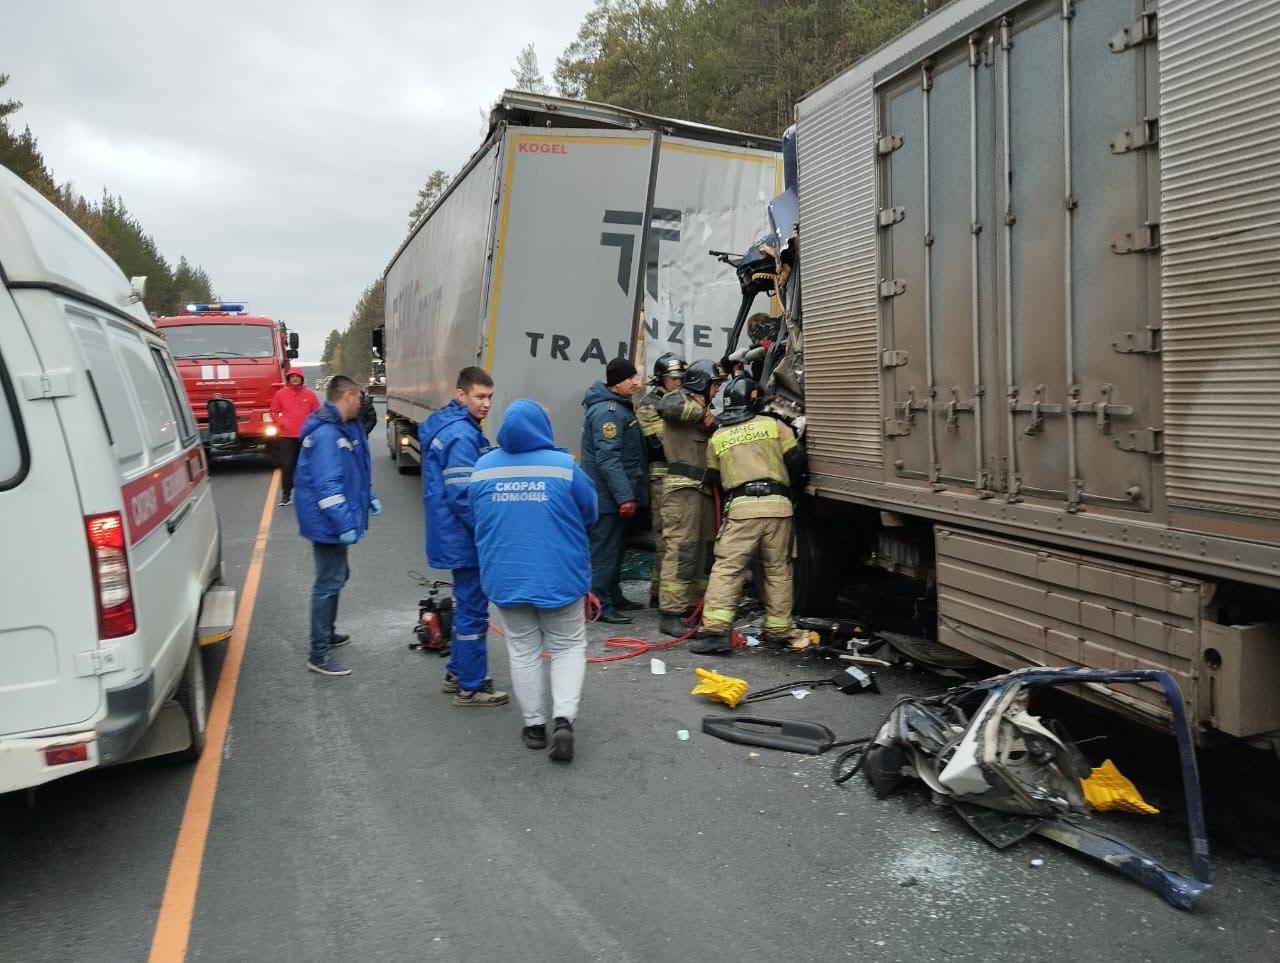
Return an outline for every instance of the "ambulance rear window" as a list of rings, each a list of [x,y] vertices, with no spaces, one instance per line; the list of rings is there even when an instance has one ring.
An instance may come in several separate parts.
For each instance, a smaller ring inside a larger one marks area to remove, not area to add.
[[[26,475],[28,460],[26,439],[17,409],[17,398],[3,358],[0,355],[0,490],[16,487]]]

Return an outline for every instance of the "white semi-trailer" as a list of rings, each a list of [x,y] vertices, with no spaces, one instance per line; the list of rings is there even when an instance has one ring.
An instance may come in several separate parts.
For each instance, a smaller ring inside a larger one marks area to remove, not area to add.
[[[560,445],[576,450],[581,426],[581,396],[611,358],[622,354],[643,363],[646,343],[651,358],[668,349],[693,357],[718,358],[741,299],[735,282],[707,252],[711,249],[742,250],[760,231],[764,204],[780,189],[781,171],[777,140],[640,114],[598,104],[507,91],[491,113],[489,136],[396,253],[386,272],[386,322],[379,348],[386,363],[388,443],[402,470],[411,472],[419,463],[417,424],[453,397],[456,374],[463,366],[479,364],[493,375],[497,388],[489,425],[494,432],[510,400],[528,396],[548,407]]]

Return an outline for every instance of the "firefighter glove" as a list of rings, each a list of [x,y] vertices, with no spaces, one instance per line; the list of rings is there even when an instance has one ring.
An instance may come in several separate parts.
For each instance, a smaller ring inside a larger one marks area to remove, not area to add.
[[[726,676],[714,671],[699,667],[695,667],[694,671],[699,680],[690,695],[705,695],[712,701],[722,702],[731,708],[735,707],[746,695],[749,687],[745,680]]]

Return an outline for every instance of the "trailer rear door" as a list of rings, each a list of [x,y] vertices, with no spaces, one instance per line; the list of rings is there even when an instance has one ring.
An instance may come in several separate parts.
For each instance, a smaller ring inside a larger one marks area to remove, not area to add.
[[[488,296],[481,364],[495,376],[495,396],[489,424],[493,435],[510,401],[528,396],[549,408],[558,444],[576,451],[582,426],[581,398],[587,386],[603,375],[606,362],[619,354],[631,355],[641,297],[640,282],[648,211],[652,202],[656,144],[652,132],[511,129],[504,137],[500,196],[493,273]]]

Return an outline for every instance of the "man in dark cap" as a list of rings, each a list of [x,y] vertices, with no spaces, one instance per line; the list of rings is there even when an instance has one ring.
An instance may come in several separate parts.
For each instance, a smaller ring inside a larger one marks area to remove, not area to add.
[[[631,619],[624,614],[626,610],[643,608],[624,597],[620,585],[624,540],[627,524],[649,502],[647,467],[643,436],[633,410],[632,398],[639,384],[637,369],[628,359],[619,357],[607,363],[605,380],[594,382],[583,398],[585,413],[583,434],[580,449],[582,467],[596,485],[599,519],[590,531],[593,591],[601,605],[600,621],[616,624],[630,623]]]

